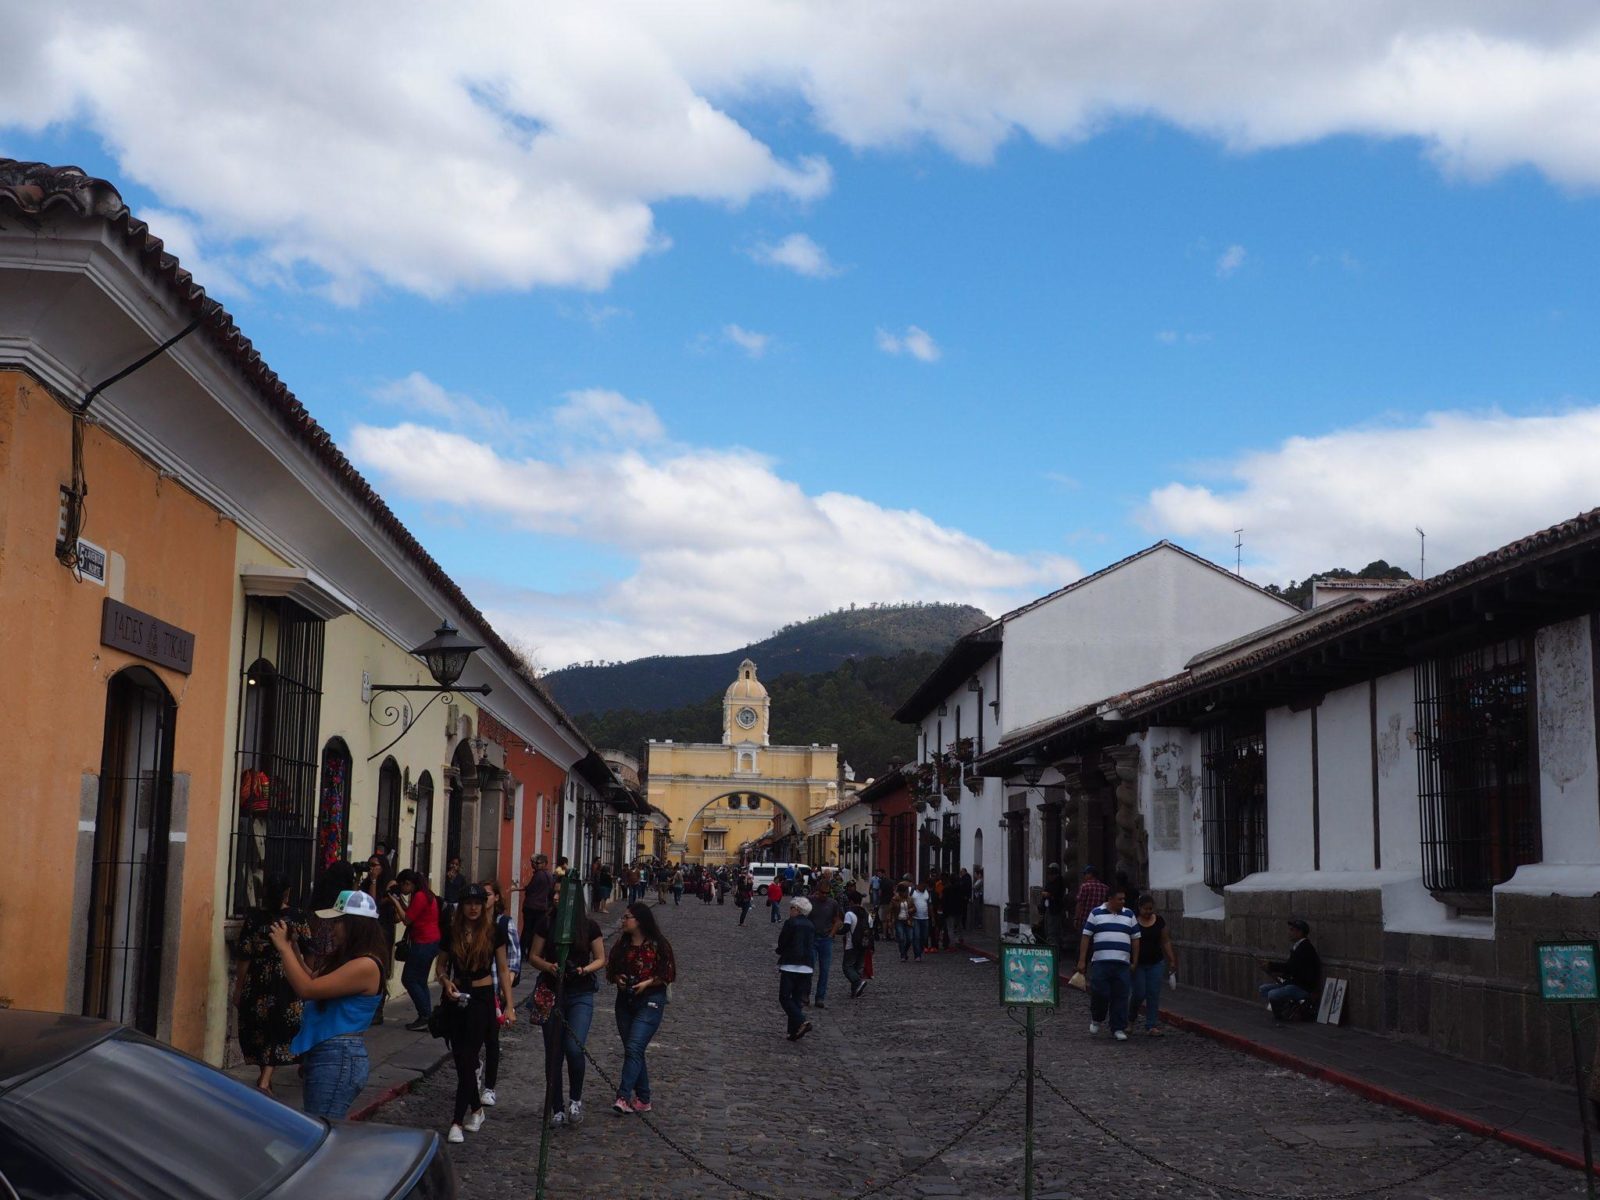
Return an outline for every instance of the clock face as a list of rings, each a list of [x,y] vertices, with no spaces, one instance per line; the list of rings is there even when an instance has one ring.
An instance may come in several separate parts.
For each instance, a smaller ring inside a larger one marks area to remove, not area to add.
[[[755,710],[749,707],[745,707],[740,709],[736,716],[737,723],[744,729],[751,729],[756,723],[758,718]]]

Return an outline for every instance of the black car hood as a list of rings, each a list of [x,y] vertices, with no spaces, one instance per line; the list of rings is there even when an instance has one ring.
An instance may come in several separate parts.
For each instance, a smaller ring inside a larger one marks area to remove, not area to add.
[[[383,1200],[404,1195],[415,1182],[430,1159],[439,1151],[439,1136],[432,1131],[377,1124],[330,1121],[329,1134],[309,1159],[270,1194],[273,1200],[309,1200]]]

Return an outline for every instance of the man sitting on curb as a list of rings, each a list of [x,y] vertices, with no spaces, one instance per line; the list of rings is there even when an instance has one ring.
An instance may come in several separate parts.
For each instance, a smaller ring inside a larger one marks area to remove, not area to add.
[[[1094,1035],[1109,1016],[1114,1039],[1125,1042],[1131,984],[1131,966],[1141,933],[1136,915],[1124,905],[1124,889],[1112,885],[1107,891],[1104,902],[1089,913],[1081,933],[1077,970],[1081,975],[1088,968],[1091,999],[1090,1033]]]
[[[1317,994],[1321,983],[1322,967],[1319,955],[1309,940],[1309,924],[1303,918],[1291,917],[1287,923],[1292,943],[1287,961],[1258,959],[1262,969],[1277,977],[1275,982],[1261,984],[1258,989],[1276,1019],[1282,1020],[1294,1013],[1298,1006],[1310,1003]]]

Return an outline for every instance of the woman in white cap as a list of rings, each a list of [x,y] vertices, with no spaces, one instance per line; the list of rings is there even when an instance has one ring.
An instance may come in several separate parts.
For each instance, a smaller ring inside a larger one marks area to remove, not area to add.
[[[309,1114],[335,1119],[344,1118],[367,1082],[370,1067],[363,1036],[377,1010],[381,991],[390,969],[392,946],[380,925],[377,902],[364,891],[342,891],[332,908],[319,911],[316,916],[338,922],[332,953],[318,976],[311,976],[296,950],[288,926],[282,920],[273,925],[269,935],[282,960],[284,972],[293,991],[304,1002],[300,1029],[290,1047],[301,1059],[304,1072],[304,1109]]]

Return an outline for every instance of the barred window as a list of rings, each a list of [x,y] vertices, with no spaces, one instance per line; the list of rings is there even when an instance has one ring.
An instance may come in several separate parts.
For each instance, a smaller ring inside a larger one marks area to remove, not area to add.
[[[1492,887],[1509,879],[1519,865],[1541,860],[1538,796],[1532,782],[1534,711],[1528,643],[1516,638],[1417,665],[1415,672],[1422,860],[1425,886],[1467,908],[1486,908]]]
[[[377,853],[377,845],[382,844],[391,864],[400,861],[398,846],[400,823],[400,803],[403,784],[401,770],[396,760],[391,756],[385,759],[379,770],[375,828],[372,853]]]
[[[283,876],[295,898],[309,895],[316,860],[320,770],[318,740],[325,622],[287,598],[248,596],[242,635],[240,689],[234,789],[239,802],[234,833],[230,840],[229,915],[238,916],[260,903],[266,877]]]
[[[416,814],[411,867],[431,879],[433,869],[431,864],[434,782],[430,772],[424,770],[416,783]]]
[[[1267,868],[1267,818],[1266,751],[1263,715],[1231,719],[1206,730],[1203,757],[1204,842],[1205,884],[1217,890]]]

